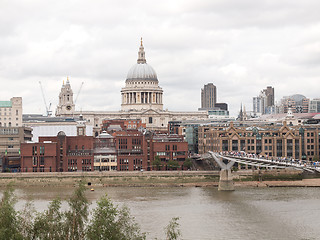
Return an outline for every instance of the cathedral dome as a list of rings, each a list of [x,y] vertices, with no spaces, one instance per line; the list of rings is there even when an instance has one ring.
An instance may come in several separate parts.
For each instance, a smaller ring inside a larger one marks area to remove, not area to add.
[[[138,58],[137,62],[128,72],[126,81],[137,80],[145,80],[158,81],[157,76],[155,71],[151,66],[146,63],[145,53],[142,41],[142,37],[141,39],[141,43],[138,54]]]
[[[151,66],[146,63],[138,63],[133,66],[132,66],[127,75],[127,80],[151,80],[158,81],[157,76],[155,71]]]

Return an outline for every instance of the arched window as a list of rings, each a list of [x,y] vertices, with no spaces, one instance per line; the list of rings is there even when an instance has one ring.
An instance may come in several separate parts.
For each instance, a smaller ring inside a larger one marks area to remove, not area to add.
[[[57,135],[60,136],[65,136],[66,135],[64,131],[59,131]]]

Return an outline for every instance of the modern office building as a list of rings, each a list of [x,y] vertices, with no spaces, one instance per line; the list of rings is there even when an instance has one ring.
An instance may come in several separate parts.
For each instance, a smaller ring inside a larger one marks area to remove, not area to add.
[[[320,100],[319,98],[315,98],[317,99],[310,100],[309,105],[309,113],[320,113]]]
[[[274,114],[276,110],[275,106],[274,93],[274,88],[270,86],[267,86],[267,88],[262,90],[258,96],[257,97],[253,97],[253,113],[255,116],[259,116],[265,114]]]
[[[310,100],[303,95],[301,94],[293,94],[295,95],[287,96],[286,96],[281,99],[279,109],[280,109],[280,113],[287,113],[290,108],[293,113],[308,113],[309,111],[309,102]]]
[[[217,101],[217,96],[216,87],[213,83],[209,83],[205,85],[204,86],[201,90],[201,109],[214,109]]]

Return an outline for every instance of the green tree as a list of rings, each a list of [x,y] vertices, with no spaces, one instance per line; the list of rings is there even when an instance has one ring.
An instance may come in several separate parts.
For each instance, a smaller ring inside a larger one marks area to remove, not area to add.
[[[58,240],[62,239],[69,240],[79,240],[84,239],[93,240],[111,240],[146,240],[146,234],[141,232],[140,227],[130,213],[129,209],[125,206],[119,208],[113,204],[111,200],[106,196],[97,201],[97,206],[92,212],[92,217],[90,221],[87,219],[90,213],[88,208],[89,204],[88,200],[85,195],[85,185],[81,182],[68,201],[69,205],[69,209],[65,211],[61,211],[61,201],[56,199],[49,203],[48,209],[41,213],[36,212],[33,207],[32,202],[28,202],[22,210],[18,212],[14,210],[15,200],[12,187],[8,186],[4,192],[0,204],[0,239],[17,240],[39,239],[44,240]],[[172,240],[178,239],[181,234],[179,229],[178,218],[173,218],[165,229],[166,233],[167,239]]]
[[[23,237],[21,233],[20,233],[18,229],[19,225],[19,219],[17,213],[14,208],[15,203],[16,201],[13,194],[13,189],[11,185],[9,184],[6,188],[3,194],[0,205],[0,239],[12,239],[16,240],[23,239]]]
[[[141,233],[140,228],[133,217],[131,217],[128,207],[123,207],[119,209],[115,206],[107,196],[100,199],[97,203],[97,208],[93,210],[93,214],[92,219],[88,227],[87,234],[87,240],[94,240],[98,239],[103,240],[141,240],[145,239],[145,233]]]
[[[180,226],[180,224],[178,222],[179,218],[177,217],[173,217],[175,218],[172,218],[168,225],[165,227],[166,239],[169,240],[176,240],[181,236],[181,232],[179,228]]]
[[[85,195],[85,187],[84,182],[80,182],[78,187],[68,201],[69,206],[69,210],[65,212],[66,221],[65,222],[65,233],[66,239],[75,240],[79,240],[84,239],[85,235],[85,227],[86,227],[85,223],[87,222],[89,213],[88,206],[89,206],[89,202]]]
[[[160,170],[161,166],[161,161],[159,157],[160,156],[156,156],[155,155],[154,160],[152,163],[153,167],[154,167],[158,170]]]
[[[185,168],[190,169],[191,169],[191,168],[193,164],[192,165],[192,160],[189,158],[188,158],[184,161],[183,165]]]
[[[19,220],[19,224],[18,229],[20,233],[24,236],[24,239],[33,239],[34,233],[33,228],[34,216],[36,212],[32,201],[30,200],[28,200],[21,211],[17,212],[17,217]]]
[[[61,211],[61,200],[57,199],[54,199],[49,205],[47,210],[46,210],[42,213],[38,213],[34,221],[33,228],[34,238],[36,239],[51,240],[59,240],[64,238],[64,231],[63,231],[65,224],[64,225],[65,218],[64,214]]]
[[[180,167],[179,163],[178,162],[178,161],[173,160],[169,160],[167,164],[167,167],[170,169],[176,169]]]

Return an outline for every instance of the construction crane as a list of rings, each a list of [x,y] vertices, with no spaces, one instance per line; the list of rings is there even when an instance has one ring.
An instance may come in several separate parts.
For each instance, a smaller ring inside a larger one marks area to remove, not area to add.
[[[76,103],[79,96],[81,90],[84,83],[85,82],[82,82],[77,94],[76,98],[74,102],[74,105]]]
[[[42,95],[44,102],[46,110],[46,116],[50,117],[52,115],[52,111],[50,110],[51,108],[51,104],[50,102],[48,107],[47,105],[44,92],[41,82],[40,80],[39,83],[41,89]]]

